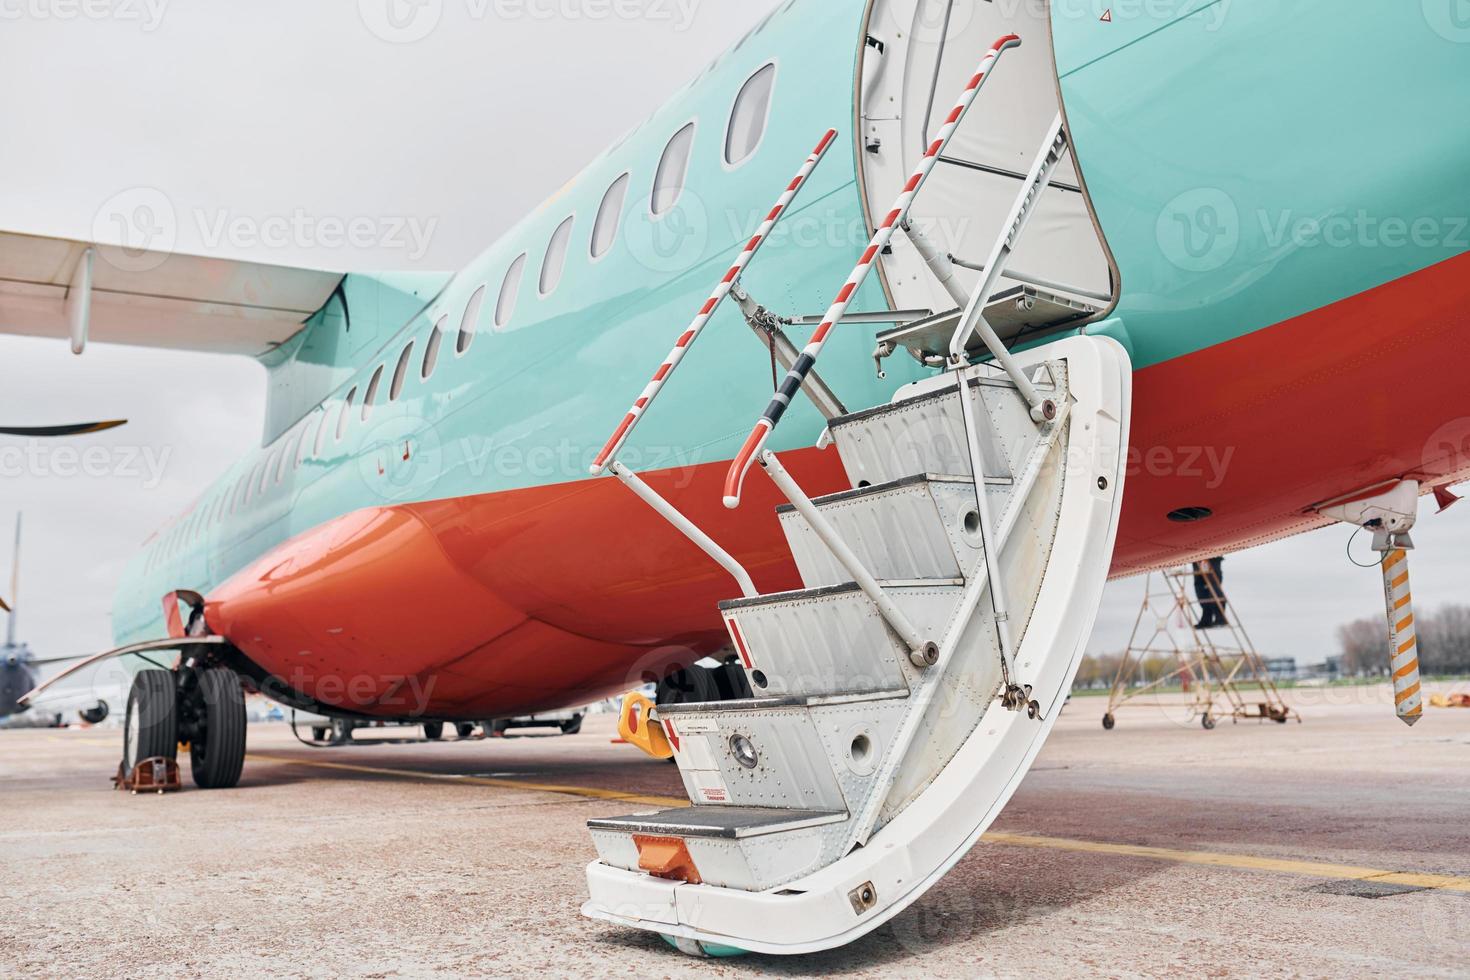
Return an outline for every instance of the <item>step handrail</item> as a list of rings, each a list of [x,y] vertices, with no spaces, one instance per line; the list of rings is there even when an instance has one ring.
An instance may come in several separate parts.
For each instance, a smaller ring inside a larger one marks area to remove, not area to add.
[[[605,471],[665,383],[757,252],[826,154],[838,134],[837,129],[828,129],[750,240],[686,329],[679,337],[673,348],[589,468],[592,475],[599,476]]]
[[[916,197],[977,96],[992,67],[1003,52],[1022,43],[1019,35],[1009,34],[998,39],[989,49],[897,199],[893,208],[875,232],[868,246],[805,348],[756,424],[728,470],[723,499],[725,506],[731,509],[738,507],[745,478],[768,438],[801,388],[834,327],[843,317],[852,299],[876,263],[877,257],[889,243],[900,222],[905,219]]]

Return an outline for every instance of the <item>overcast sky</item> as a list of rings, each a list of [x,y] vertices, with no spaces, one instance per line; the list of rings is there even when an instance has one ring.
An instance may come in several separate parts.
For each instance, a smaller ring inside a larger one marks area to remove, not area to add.
[[[37,1],[4,6],[0,33],[0,229],[88,238],[118,194],[161,193],[175,216],[176,250],[334,269],[456,269],[576,173],[600,150],[643,119],[778,1],[691,0],[370,0],[309,5],[295,0],[253,0],[248,6],[144,0],[94,0],[89,4]],[[94,346],[78,359],[61,343],[0,337],[0,422],[28,425],[126,415],[132,423],[112,433],[50,445],[16,463],[15,439],[0,443],[0,554],[8,562],[11,515],[27,512],[21,633],[43,655],[91,651],[110,645],[110,602],[125,562],[154,527],[185,506],[237,456],[259,442],[264,372],[250,360]],[[1330,529],[1242,554],[1228,562],[1229,590],[1263,652],[1312,662],[1332,652],[1335,625],[1382,608],[1377,575],[1346,562],[1344,529]],[[1464,599],[1469,505],[1419,525],[1415,598],[1423,607]],[[1092,647],[1109,651],[1126,643],[1143,585],[1135,579],[1111,584]],[[373,231],[359,242],[339,242],[330,229],[362,217]],[[282,241],[257,240],[284,218],[293,229]],[[408,220],[419,234],[392,231]]]

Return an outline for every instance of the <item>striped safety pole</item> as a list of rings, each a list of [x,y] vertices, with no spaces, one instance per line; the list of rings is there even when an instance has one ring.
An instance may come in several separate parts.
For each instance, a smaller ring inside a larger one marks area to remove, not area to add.
[[[900,223],[906,218],[914,200],[975,99],[992,66],[1003,51],[1021,44],[1019,36],[1012,34],[998,39],[990,48],[899,196],[893,208],[876,231],[862,257],[742,447],[727,473],[723,499],[725,506],[732,509],[738,507],[745,477],[769,436],[800,389],[821,351],[833,327],[841,320],[857,290],[866,279],[882,250],[887,246]]]
[[[735,281],[743,272],[825,155],[837,136],[837,130],[829,128],[742,251],[675,345],[590,467],[592,475],[602,474],[630,434],[635,425],[731,289]]]
[[[1406,551],[1396,548],[1386,554],[1381,565],[1386,599],[1390,641],[1390,667],[1397,716],[1411,727],[1422,715],[1423,707],[1416,633],[1413,614]]]

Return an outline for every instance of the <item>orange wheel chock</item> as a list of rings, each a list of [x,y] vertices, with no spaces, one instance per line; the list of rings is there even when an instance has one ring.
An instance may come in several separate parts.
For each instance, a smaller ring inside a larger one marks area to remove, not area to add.
[[[624,696],[620,710],[618,730],[621,738],[656,759],[667,759],[673,757],[673,749],[659,721],[652,716],[654,702],[641,693],[631,692]]]

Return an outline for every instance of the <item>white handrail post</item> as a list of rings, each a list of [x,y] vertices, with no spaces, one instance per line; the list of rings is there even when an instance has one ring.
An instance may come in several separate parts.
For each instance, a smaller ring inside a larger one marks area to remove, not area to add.
[[[637,495],[734,577],[739,585],[745,597],[753,597],[759,594],[750,576],[740,563],[634,473],[618,461],[613,461],[609,467],[614,474]]]

